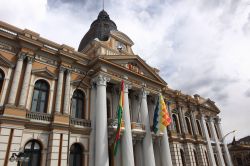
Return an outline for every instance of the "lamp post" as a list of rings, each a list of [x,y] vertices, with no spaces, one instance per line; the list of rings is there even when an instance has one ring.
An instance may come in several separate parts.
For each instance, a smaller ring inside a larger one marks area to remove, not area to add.
[[[220,140],[221,141],[224,143],[225,137],[226,137],[230,134],[234,133],[238,130],[234,130],[227,133],[227,134],[223,136]]]
[[[69,162],[70,156],[70,147],[69,149],[70,143],[70,131],[71,121],[72,107],[72,103],[73,97],[71,97],[70,103],[71,101],[70,106],[69,118],[68,127],[68,139],[67,154],[67,166],[71,165],[70,164],[70,160]],[[94,71],[93,69],[89,69],[84,75],[81,79],[76,87],[77,90],[79,88],[81,84],[87,76],[88,74]]]
[[[225,138],[229,135],[236,132],[236,130],[232,130],[234,131],[229,132],[220,139],[221,143],[222,142],[224,150],[226,154],[225,157],[226,157],[226,161],[228,165],[229,166],[233,166],[232,162],[228,149],[227,144],[225,142]]]
[[[29,157],[24,154],[26,153],[22,152],[17,153],[19,154],[13,153],[12,153],[11,157],[9,159],[10,162],[15,162],[15,161],[20,163],[20,166],[24,163],[22,162],[28,162],[29,161]]]

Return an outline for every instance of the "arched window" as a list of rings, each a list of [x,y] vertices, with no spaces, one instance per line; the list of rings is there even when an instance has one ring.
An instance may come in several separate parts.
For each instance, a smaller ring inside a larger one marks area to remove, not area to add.
[[[70,166],[83,166],[83,160],[84,158],[83,153],[83,149],[81,145],[77,143],[76,143],[72,145],[70,149]]]
[[[110,99],[108,98],[106,99],[107,105],[107,117],[108,119],[112,118],[111,115],[112,117],[111,112],[111,106]]]
[[[85,117],[85,113],[84,106],[85,96],[83,92],[80,90],[78,89],[74,91],[72,101],[72,117],[75,118],[84,119]]]
[[[184,152],[181,148],[180,151],[180,152],[182,163],[183,166],[186,166],[186,162]]]
[[[28,159],[23,161],[25,162],[19,163],[18,164],[18,165],[23,166],[40,166],[41,164],[41,146],[39,142],[35,140],[32,140],[30,141],[25,145],[24,150],[25,158],[26,158]]]
[[[180,133],[179,122],[177,117],[174,113],[172,116],[174,127],[177,133]]]
[[[190,122],[188,117],[185,117],[185,119],[188,131],[189,134],[192,135],[192,131]]]
[[[211,135],[210,128],[208,123],[206,123],[206,125],[208,132],[210,139],[211,137]]]
[[[4,72],[0,69],[0,93],[1,93],[4,80],[5,74],[4,76]]]
[[[195,162],[196,166],[198,166],[198,161],[197,154],[195,150],[193,150],[194,158],[195,158]]]
[[[35,84],[34,89],[32,101],[31,111],[34,112],[46,113],[47,111],[47,105],[49,90],[49,85],[46,81],[42,80],[38,80]]]
[[[199,134],[200,135],[202,136],[202,131],[201,126],[199,120],[196,120],[196,122]]]

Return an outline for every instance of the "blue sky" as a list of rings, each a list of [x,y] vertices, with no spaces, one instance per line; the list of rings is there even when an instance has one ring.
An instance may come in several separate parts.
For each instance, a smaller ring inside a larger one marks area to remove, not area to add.
[[[240,138],[250,134],[249,124],[250,106],[250,0],[135,0],[127,0],[123,1],[111,0],[106,0],[105,5],[105,9],[109,14],[111,18],[117,25],[119,30],[125,33],[134,41],[135,45],[133,46],[134,52],[144,59],[152,66],[160,69],[160,75],[164,78],[171,88],[176,89],[188,94],[192,95],[197,93],[204,97],[214,100],[221,110],[222,124],[225,133],[237,129],[236,138]],[[99,12],[102,8],[102,0],[35,0],[28,0],[24,1],[16,0],[1,0],[0,15],[1,20],[22,28],[26,28],[34,31],[40,34],[41,36],[62,44],[63,43],[72,46],[77,50],[79,44],[81,39],[88,29],[93,20],[95,20]],[[231,141],[232,135],[228,137],[227,141]]]

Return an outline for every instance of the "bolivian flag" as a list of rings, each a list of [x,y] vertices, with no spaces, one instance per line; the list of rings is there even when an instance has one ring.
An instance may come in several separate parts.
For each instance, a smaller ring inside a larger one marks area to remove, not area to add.
[[[114,143],[114,155],[116,155],[118,147],[118,145],[120,141],[121,124],[122,122],[122,114],[124,106],[124,82],[122,79],[121,86],[121,91],[120,95],[119,104],[117,112],[117,116],[118,122],[116,133]]]
[[[166,105],[162,96],[163,95],[159,95],[156,106],[154,114],[153,125],[153,130],[155,134],[159,134],[164,132],[165,128],[171,123],[171,118],[169,116]]]

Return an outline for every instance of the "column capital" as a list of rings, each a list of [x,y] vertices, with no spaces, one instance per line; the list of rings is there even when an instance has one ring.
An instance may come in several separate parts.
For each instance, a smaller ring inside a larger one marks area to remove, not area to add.
[[[217,115],[217,117],[215,117],[214,121],[219,124],[221,123],[221,117],[220,119]]]
[[[110,78],[107,76],[101,74],[99,75],[94,78],[93,79],[92,81],[96,83],[97,86],[105,86],[108,84],[106,83],[110,81]]]
[[[142,98],[146,98],[149,93],[149,91],[148,91],[143,88],[141,91],[140,95]]]
[[[210,116],[206,119],[208,119],[208,122],[213,123],[215,122],[213,121],[215,121],[213,117]]]
[[[66,69],[66,74],[69,75],[73,72],[72,71],[71,69]]]
[[[23,61],[25,58],[27,54],[23,52],[21,52],[16,56],[18,57],[18,61]]]
[[[27,57],[27,61],[30,65],[31,64],[34,62],[34,57],[28,56]]]
[[[61,73],[67,70],[66,69],[66,68],[62,66],[59,67],[59,72]]]
[[[127,93],[128,93],[128,90],[132,88],[132,87],[131,83],[127,82],[124,82],[124,92]]]

